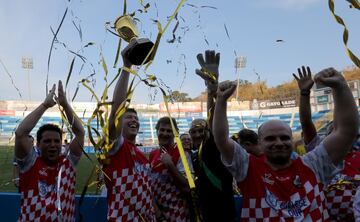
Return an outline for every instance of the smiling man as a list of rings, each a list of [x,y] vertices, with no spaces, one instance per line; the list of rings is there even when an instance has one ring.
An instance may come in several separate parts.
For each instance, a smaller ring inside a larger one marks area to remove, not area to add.
[[[46,110],[55,105],[55,84],[43,103],[27,116],[18,127],[15,133],[15,155],[20,168],[20,181],[21,205],[19,221],[75,221],[75,188],[76,174],[75,167],[79,160],[81,155],[84,142],[84,130],[79,119],[74,113],[71,107],[66,100],[61,81],[59,81],[58,88],[58,103],[64,110],[73,132],[75,136],[69,146],[69,152],[67,156],[63,156],[60,154],[62,142],[62,131],[58,126],[51,124],[46,124],[40,127],[37,133],[37,140],[36,145],[40,152],[40,156],[33,147],[32,143],[28,136]]]
[[[107,189],[107,198],[108,208],[107,217],[108,221],[132,221],[137,222],[144,221],[155,222],[155,212],[153,206],[153,193],[150,184],[150,166],[148,161],[142,152],[137,148],[135,144],[140,125],[137,113],[134,109],[123,107],[126,101],[129,76],[129,72],[124,68],[115,87],[113,94],[113,101],[109,121],[109,138],[113,145],[109,152],[109,163],[102,166],[105,174],[105,181]],[[128,54],[132,49],[136,42],[132,41],[122,52],[124,67],[130,69],[132,65],[128,58]],[[126,109],[122,116],[119,118],[116,116],[118,109]]]
[[[191,137],[188,133],[184,133],[180,135],[180,139],[182,143],[184,150],[185,151],[189,152],[190,153],[191,153],[192,145],[192,141]]]
[[[189,212],[189,204],[186,200],[186,195],[189,193],[190,189],[186,180],[184,167],[182,163],[177,145],[174,142],[174,134],[172,130],[170,119],[169,117],[163,117],[159,119],[155,128],[158,136],[159,148],[150,153],[150,158],[153,174],[153,187],[155,194],[155,201],[159,211],[157,216],[159,221],[178,222],[184,222],[189,221],[190,217]],[[189,153],[185,152],[191,171],[192,169],[191,158]],[[172,117],[172,121],[176,130],[178,130],[176,120]]]
[[[213,125],[215,142],[222,156],[222,160],[236,180],[243,195],[243,204],[241,214],[242,221],[264,220],[269,221],[329,221],[329,216],[325,202],[324,185],[328,184],[333,175],[341,170],[343,166],[342,162],[351,147],[357,132],[358,118],[356,106],[351,92],[343,76],[333,68],[328,68],[318,73],[314,78],[316,82],[332,88],[334,103],[334,121],[337,127],[312,151],[293,160],[290,158],[293,146],[292,132],[289,126],[280,120],[271,120],[262,124],[258,130],[259,138],[259,143],[265,155],[263,158],[248,154],[245,149],[228,137],[229,129],[226,111],[227,99],[232,95],[236,88],[236,83],[227,81],[219,85]]]

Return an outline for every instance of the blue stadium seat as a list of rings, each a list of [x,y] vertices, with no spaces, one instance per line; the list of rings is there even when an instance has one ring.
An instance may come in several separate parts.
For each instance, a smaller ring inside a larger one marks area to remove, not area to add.
[[[294,115],[292,130],[296,132],[301,130],[301,126],[298,113],[294,114],[290,113],[279,114],[256,116],[228,116],[229,126],[229,133],[231,134],[235,133],[244,128],[248,128],[257,131],[257,128],[263,123],[268,120],[277,119],[284,121],[289,124],[293,115]],[[153,143],[156,138],[156,132],[155,127],[159,117],[139,117],[140,124],[140,128],[137,140],[141,143]],[[12,137],[18,124],[22,121],[23,117],[5,116],[0,116],[0,133],[1,139],[6,138],[8,139]],[[188,132],[189,128],[194,117],[180,117],[176,118],[180,134],[181,133]],[[35,135],[39,127],[45,123],[54,123],[60,125],[62,121],[60,117],[55,117],[43,116],[30,134]],[[320,111],[312,113],[312,119],[315,121],[321,118],[331,111],[329,110]],[[92,120],[90,126],[96,129],[101,133],[102,132],[96,120]],[[81,117],[83,122],[87,123],[88,119],[83,117]],[[95,132],[91,132],[93,136],[96,136]],[[360,106],[359,108],[359,117],[360,115]],[[85,137],[89,137],[87,133]]]

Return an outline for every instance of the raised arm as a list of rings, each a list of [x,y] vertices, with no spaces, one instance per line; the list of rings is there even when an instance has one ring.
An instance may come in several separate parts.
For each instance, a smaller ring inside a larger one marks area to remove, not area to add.
[[[119,137],[121,135],[122,131],[121,124],[120,125],[121,117],[120,119],[116,119],[116,113],[121,104],[126,100],[128,86],[129,78],[129,72],[125,69],[123,68],[120,75],[119,79],[116,84],[113,94],[113,102],[109,119],[109,137],[111,141],[113,141]],[[130,42],[128,46],[127,47],[123,49],[122,53],[123,63],[123,67],[130,69],[132,65],[130,61],[128,59],[128,50],[132,47],[135,42]],[[121,127],[116,128],[114,123],[119,120],[119,126]]]
[[[71,153],[77,156],[81,156],[83,147],[84,145],[84,140],[85,132],[83,127],[79,118],[75,113],[70,105],[67,101],[65,93],[63,89],[62,81],[58,81],[58,100],[59,104],[64,110],[67,119],[75,136],[69,145],[69,149]]]
[[[206,86],[207,86],[207,114],[210,128],[212,128],[212,124],[213,120],[215,105],[216,92],[218,87],[219,66],[220,58],[220,53],[215,53],[215,51],[211,50],[206,50],[204,56],[205,54],[205,61],[202,53],[201,55],[201,53],[197,55],[197,59],[201,67],[201,69],[197,69],[195,70],[196,74],[200,76],[204,81]]]
[[[227,116],[226,112],[227,110],[227,99],[232,95],[236,88],[236,84],[234,82],[226,81],[221,83],[220,82],[217,92],[217,98],[215,106],[214,118],[213,123],[213,128],[214,139],[218,149],[224,158],[226,162],[232,162],[233,159],[234,149],[233,143],[231,138],[229,138],[229,130]]]
[[[315,126],[313,122],[312,121],[310,101],[310,91],[314,83],[312,79],[311,72],[310,68],[302,66],[300,70],[300,68],[298,68],[298,75],[297,77],[294,73],[293,75],[297,82],[300,92],[300,99],[299,114],[303,135],[305,144],[309,144],[312,140],[317,135]]]
[[[27,156],[30,152],[32,148],[32,141],[28,136],[33,128],[34,128],[39,120],[47,109],[55,105],[56,103],[54,99],[56,85],[54,84],[52,88],[43,103],[40,104],[37,108],[24,118],[24,119],[19,125],[15,132],[15,156],[20,159],[22,159]]]
[[[346,155],[350,150],[355,138],[357,134],[358,126],[359,122],[357,110],[353,95],[344,78],[341,73],[337,71],[333,68],[329,68],[323,70],[317,74],[316,74],[314,78],[315,82],[322,84],[331,88],[333,93],[334,105],[334,116],[333,118],[335,127],[333,131],[325,138],[323,142],[328,153],[334,164],[338,164],[344,159]]]

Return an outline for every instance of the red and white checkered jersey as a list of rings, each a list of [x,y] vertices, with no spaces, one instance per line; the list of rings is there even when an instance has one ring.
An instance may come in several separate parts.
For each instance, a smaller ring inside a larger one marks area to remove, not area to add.
[[[245,150],[239,145],[234,142],[234,156],[232,164],[222,160],[224,164],[238,181],[238,185],[243,195],[242,221],[328,221],[329,217],[325,201],[324,184],[327,184],[334,173],[340,172],[341,169],[334,166],[323,144],[303,156],[291,161],[288,167],[278,170],[274,170],[267,164],[265,156],[257,157],[247,154]]]
[[[353,202],[355,194],[360,182],[360,151],[353,151],[346,156],[344,170],[340,173],[335,176],[328,185],[326,194],[327,204],[331,221],[354,221]]]
[[[150,153],[150,158],[152,170],[152,178],[155,197],[156,202],[164,217],[166,221],[173,222],[184,222],[189,221],[189,213],[188,206],[184,197],[176,186],[168,169],[161,163],[160,158],[161,153],[162,153],[160,149],[156,149]],[[175,166],[178,166],[178,169],[182,174],[181,169],[183,167],[179,167],[181,161],[178,149],[176,145],[172,147],[165,150],[171,157]]]
[[[293,161],[290,167],[279,171],[274,171],[265,163],[264,158],[260,158],[250,155],[248,176],[245,180],[239,183],[239,187],[243,195],[243,202],[241,219],[245,221],[250,221],[254,219],[259,220],[279,221],[283,220],[290,221],[323,221],[327,219],[328,215],[325,206],[325,198],[322,185],[318,183],[314,174],[311,169],[304,165],[300,158]]]
[[[41,157],[37,157],[34,163],[27,171],[20,173],[21,201],[21,205],[19,221],[62,221],[70,222],[75,221],[75,192],[76,172],[74,167],[70,160],[61,156],[59,160],[58,164],[51,166],[47,165]],[[58,179],[59,171],[61,171],[60,179],[60,183],[58,186]]]
[[[155,212],[152,204],[153,198],[153,193],[150,185],[151,181],[150,172],[150,165],[146,158],[136,146],[125,139],[125,140],[121,137],[114,146],[115,153],[110,156],[110,164],[103,166],[105,177],[106,186],[108,191],[107,195],[108,203],[108,210],[107,217],[108,221],[117,221],[150,222],[155,221]]]

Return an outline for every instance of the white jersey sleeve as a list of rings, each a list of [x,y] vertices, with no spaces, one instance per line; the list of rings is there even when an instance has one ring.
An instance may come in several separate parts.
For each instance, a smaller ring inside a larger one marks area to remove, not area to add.
[[[32,148],[28,155],[22,159],[20,159],[16,157],[16,161],[19,167],[20,172],[23,173],[29,170],[35,163],[35,162],[39,155],[36,151],[35,148]]]
[[[311,151],[322,142],[323,138],[321,138],[317,133],[316,135],[308,144],[304,144],[304,145],[306,152],[310,152]]]
[[[331,179],[334,176],[342,170],[344,166],[343,162],[337,166],[334,165],[331,159],[328,154],[326,149],[323,143],[321,143],[317,146],[311,151],[305,154],[304,156],[300,157],[304,163],[306,165],[310,168],[312,169],[316,176],[322,183],[326,185]]]
[[[222,161],[224,165],[230,172],[236,180],[237,182],[241,182],[242,181],[246,178],[248,170],[249,164],[249,155],[244,148],[242,148],[239,144],[234,141],[233,140],[234,151],[233,158],[231,163],[226,162],[221,154],[221,161]]]

